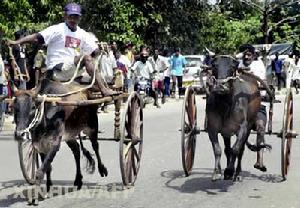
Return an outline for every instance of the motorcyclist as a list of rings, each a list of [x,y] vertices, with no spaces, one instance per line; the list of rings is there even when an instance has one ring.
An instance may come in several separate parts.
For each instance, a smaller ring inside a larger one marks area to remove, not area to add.
[[[136,62],[135,63],[131,68],[132,72],[133,72],[134,84],[134,90],[139,92],[141,89],[140,86],[141,88],[140,82],[143,81],[147,81],[147,89],[142,89],[142,90],[146,90],[149,96],[154,98],[154,105],[159,108],[160,106],[158,102],[158,94],[152,88],[152,83],[151,78],[152,80],[152,75],[154,72],[154,70],[151,64],[148,59],[149,55],[147,50],[146,49],[142,49],[140,53],[140,60]]]

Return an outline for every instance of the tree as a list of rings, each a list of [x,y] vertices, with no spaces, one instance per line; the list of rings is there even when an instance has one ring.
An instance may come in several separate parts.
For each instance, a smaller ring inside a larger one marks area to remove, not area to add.
[[[256,2],[248,0],[241,0],[242,3],[256,9],[261,13],[263,17],[262,22],[262,29],[264,36],[264,43],[271,43],[279,39],[286,39],[289,34],[291,29],[290,24],[296,20],[299,19],[300,15],[296,14],[292,14],[294,6],[299,7],[299,0],[265,0],[261,2]],[[276,33],[271,33],[274,32]]]

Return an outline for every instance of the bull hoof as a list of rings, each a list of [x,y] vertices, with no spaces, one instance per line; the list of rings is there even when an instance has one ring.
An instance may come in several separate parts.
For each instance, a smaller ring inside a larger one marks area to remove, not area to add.
[[[266,172],[267,170],[266,166],[258,164],[257,162],[255,165],[254,163],[254,168],[255,168],[263,172]]]
[[[234,177],[233,181],[235,182],[239,181],[237,182],[242,182],[243,180],[242,176],[238,175]]]
[[[214,182],[220,180],[221,180],[222,175],[219,173],[213,173],[212,178],[213,183]]]
[[[77,190],[80,190],[83,184],[82,179],[83,178],[82,175],[78,175],[80,176],[76,176],[76,178],[74,182],[74,186],[78,187],[77,188]]]
[[[234,171],[235,170],[226,168],[224,172],[224,180],[232,180],[233,178]]]
[[[52,181],[47,181],[46,184],[47,189],[47,193],[50,191],[51,187],[52,185],[53,187],[53,185]]]
[[[107,168],[103,165],[102,165],[100,166],[99,167],[99,172],[101,176],[102,177],[106,177],[108,174]]]

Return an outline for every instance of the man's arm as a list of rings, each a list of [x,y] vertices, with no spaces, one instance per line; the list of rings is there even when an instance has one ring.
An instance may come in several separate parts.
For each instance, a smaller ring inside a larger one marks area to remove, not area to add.
[[[39,43],[42,42],[43,37],[37,33],[36,33],[29,35],[19,39],[15,41],[10,40],[9,42],[8,40],[8,45],[14,45],[27,43],[31,43],[35,42]]]

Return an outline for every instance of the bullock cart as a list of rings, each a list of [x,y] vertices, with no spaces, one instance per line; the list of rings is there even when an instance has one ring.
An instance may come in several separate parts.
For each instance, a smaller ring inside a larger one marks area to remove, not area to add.
[[[202,130],[199,126],[197,122],[196,90],[193,86],[189,86],[186,90],[184,99],[182,107],[181,130],[181,142],[182,164],[185,175],[188,176],[190,175],[193,167],[195,154],[196,145],[196,141],[197,135],[201,132],[206,132],[206,117],[204,123],[204,127]],[[284,104],[284,111],[282,121],[282,129],[278,132],[272,132],[272,126],[273,104],[281,101],[275,100],[270,102],[269,118],[268,123],[268,129],[266,133],[270,135],[275,135],[281,139],[281,174],[284,180],[287,178],[290,162],[292,140],[297,137],[297,133],[293,129],[293,94],[291,89],[288,89],[286,93]]]
[[[113,138],[100,138],[97,140],[108,141],[114,141],[119,142],[119,155],[120,167],[123,184],[127,186],[133,186],[136,180],[140,166],[143,142],[143,105],[142,100],[136,92],[134,92],[129,95],[125,93],[111,97],[103,97],[89,100],[75,101],[64,101],[60,98],[54,97],[46,97],[42,98],[44,102],[52,103],[52,105],[69,106],[82,106],[99,105],[105,103],[114,103],[115,108],[114,129]],[[34,184],[35,180],[35,173],[41,163],[40,158],[39,160],[37,149],[32,144],[31,140],[26,140],[19,142],[18,147],[20,162],[20,164],[24,178],[30,184]],[[128,97],[122,116],[121,115],[121,104],[124,97]]]

